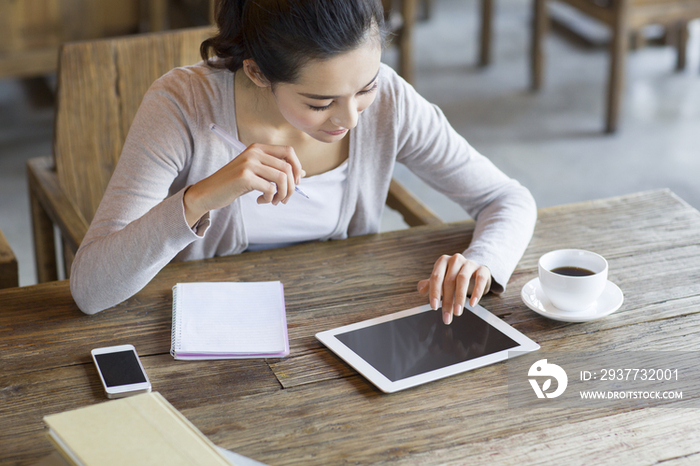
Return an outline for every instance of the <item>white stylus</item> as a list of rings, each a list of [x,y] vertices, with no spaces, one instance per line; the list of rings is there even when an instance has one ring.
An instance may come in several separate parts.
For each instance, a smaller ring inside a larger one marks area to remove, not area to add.
[[[220,127],[212,122],[209,127],[212,132],[214,132],[218,136],[225,142],[235,149],[239,151],[239,154],[248,148],[240,141],[235,138]],[[299,187],[295,185],[295,191],[297,192],[309,200],[309,196],[305,193]]]

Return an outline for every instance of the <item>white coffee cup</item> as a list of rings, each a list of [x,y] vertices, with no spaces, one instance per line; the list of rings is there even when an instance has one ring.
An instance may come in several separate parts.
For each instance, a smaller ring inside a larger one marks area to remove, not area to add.
[[[608,273],[608,262],[598,254],[589,251],[578,249],[562,249],[549,252],[539,258],[538,267],[540,284],[544,293],[555,307],[563,311],[579,312],[590,308],[602,293],[606,286]],[[561,270],[557,274],[554,270],[563,268],[574,268],[586,271],[591,274],[578,276],[563,274]]]

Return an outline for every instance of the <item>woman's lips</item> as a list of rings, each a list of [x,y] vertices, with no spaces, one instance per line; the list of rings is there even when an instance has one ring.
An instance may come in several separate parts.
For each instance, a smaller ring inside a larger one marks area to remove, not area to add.
[[[324,130],[324,132],[332,136],[341,135],[348,131],[347,129],[340,129],[342,130],[338,130],[330,131]]]

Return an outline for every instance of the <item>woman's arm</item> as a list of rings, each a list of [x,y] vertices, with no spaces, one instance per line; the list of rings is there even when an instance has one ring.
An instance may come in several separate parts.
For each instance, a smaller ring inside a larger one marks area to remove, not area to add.
[[[172,76],[168,83],[156,82],[146,95],[136,115],[124,145],[122,153],[96,214],[73,262],[70,281],[73,298],[84,313],[92,314],[123,301],[140,290],[179,252],[199,237],[185,221],[183,202],[184,185],[175,192],[170,192],[182,178],[181,174],[187,166],[192,153],[193,141],[191,132],[192,118],[187,112],[186,95],[178,95]]]
[[[537,216],[535,201],[527,189],[503,173],[453,129],[440,109],[429,103],[415,92],[411,86],[401,86],[401,98],[397,99],[400,131],[397,159],[428,184],[460,205],[477,223],[469,248],[460,254],[448,255],[437,259],[430,277],[418,283],[419,291],[429,296],[430,303],[435,307],[442,297],[446,323],[450,322],[452,313],[459,315],[468,295],[471,294],[470,304],[476,304],[485,292],[502,293],[512,273],[530,241]]]
[[[208,131],[211,120],[223,119],[233,124],[232,106],[221,106],[222,96],[210,93],[216,78],[209,81],[200,77],[196,82],[204,85],[193,87],[190,78],[197,73],[177,69],[156,82],[146,95],[131,127],[120,158],[101,203],[74,261],[71,276],[71,287],[74,298],[83,312],[94,313],[119,303],[139,291],[166,265],[182,251],[195,241],[205,241],[204,247],[190,252],[190,258],[201,258],[218,250],[218,240],[224,237],[231,238],[231,232],[216,231],[219,237],[202,238],[210,223],[209,211],[227,208],[241,195],[253,190],[261,191],[259,202],[286,203],[294,191],[294,186],[304,174],[298,159],[291,147],[254,144],[238,156]],[[236,222],[232,215],[220,212],[219,218],[228,217],[223,223]],[[228,75],[218,77],[220,83],[232,78]]]

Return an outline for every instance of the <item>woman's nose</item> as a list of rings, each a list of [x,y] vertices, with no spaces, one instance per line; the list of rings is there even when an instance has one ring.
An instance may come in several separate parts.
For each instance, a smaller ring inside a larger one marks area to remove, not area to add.
[[[330,120],[334,125],[347,129],[353,129],[357,124],[359,112],[356,108],[346,107],[331,117]]]

